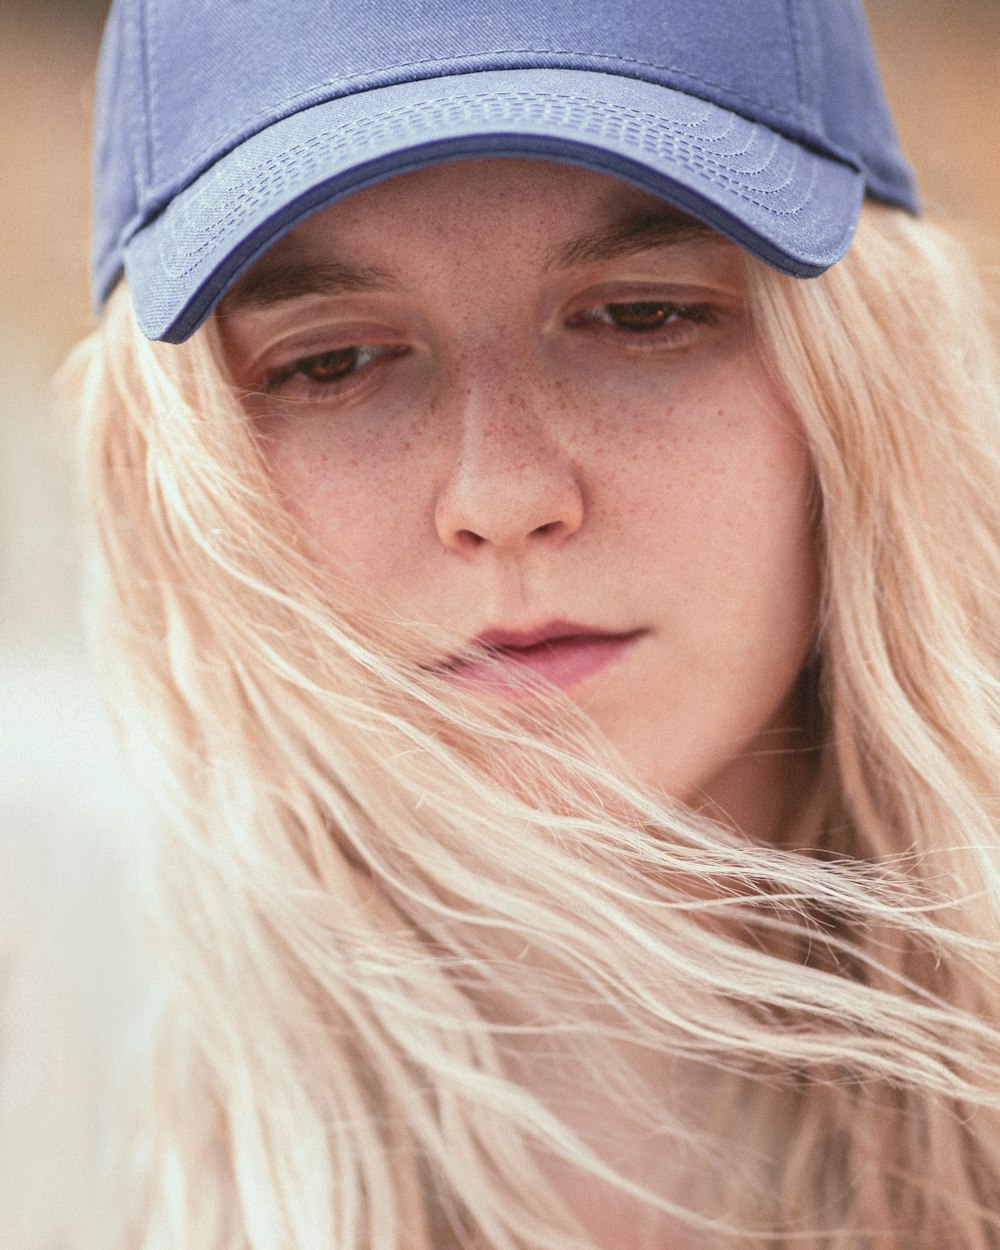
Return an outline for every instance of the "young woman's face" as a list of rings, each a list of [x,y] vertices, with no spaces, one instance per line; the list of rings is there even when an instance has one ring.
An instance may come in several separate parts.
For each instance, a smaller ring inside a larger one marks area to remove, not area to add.
[[[363,191],[313,217],[275,245],[228,297],[219,316],[225,350],[279,488],[311,538],[316,554],[362,581],[393,615],[436,625],[495,650],[514,676],[526,666],[562,687],[589,712],[639,778],[677,798],[727,814],[749,832],[767,835],[803,746],[796,689],[815,631],[818,588],[809,460],[793,416],[763,368],[752,340],[741,251],[661,201],[606,176],[543,162],[484,159],[435,167]],[[438,656],[427,658],[444,680],[466,682],[488,699],[525,696],[519,685]]]

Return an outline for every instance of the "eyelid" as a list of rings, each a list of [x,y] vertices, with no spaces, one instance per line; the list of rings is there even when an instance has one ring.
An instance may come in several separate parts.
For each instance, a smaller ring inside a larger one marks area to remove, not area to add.
[[[623,276],[593,283],[564,294],[550,313],[550,326],[565,325],[591,310],[607,305],[641,303],[668,303],[680,308],[712,308],[717,310],[719,320],[742,313],[747,309],[746,291],[726,285],[694,281],[684,282],[644,275],[637,275],[633,278]]]
[[[319,400],[325,398],[331,401],[341,395],[349,393],[364,383],[373,369],[409,354],[411,349],[408,345],[352,343],[343,347],[333,348],[296,356],[287,362],[265,371],[259,389],[265,395],[279,399],[288,391],[298,389]],[[324,381],[306,376],[304,367],[321,360],[324,356],[353,352],[368,359],[354,361],[345,376]]]
[[[626,292],[616,291],[597,299],[591,298],[575,301],[563,315],[562,328],[572,332],[587,331],[629,341],[630,348],[647,350],[701,329],[709,330],[733,324],[739,313],[723,301],[706,298],[703,290],[694,299],[691,292],[665,294],[661,291],[638,291],[633,287]],[[637,306],[661,307],[669,310],[669,314],[660,325],[640,329],[617,323],[610,310],[631,308]]]
[[[283,310],[279,316],[265,312],[251,312],[234,317],[235,324],[227,328],[227,353],[234,364],[234,372],[243,379],[258,378],[288,362],[354,346],[393,344],[412,341],[411,327],[402,325],[393,317],[365,315],[364,311],[331,310],[328,306],[290,320]]]
[[[258,383],[263,379],[295,364],[324,354],[358,347],[392,348],[412,345],[408,336],[386,325],[358,320],[333,323],[326,319],[312,327],[298,326],[293,330],[270,339],[238,361],[237,373],[241,378]]]
[[[684,282],[638,276],[634,278],[622,277],[594,283],[576,291],[564,301],[564,308],[594,306],[607,303],[668,302],[680,305],[711,304],[727,307],[740,307],[746,302],[742,290],[708,283]]]

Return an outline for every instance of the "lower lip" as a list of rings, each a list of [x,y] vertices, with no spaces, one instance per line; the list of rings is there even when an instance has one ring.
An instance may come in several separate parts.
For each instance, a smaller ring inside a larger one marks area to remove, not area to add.
[[[472,662],[459,664],[449,671],[457,680],[506,696],[531,696],[536,679],[565,690],[607,669],[619,661],[641,636],[640,632],[627,635],[609,636],[571,636],[516,649],[501,649],[493,653],[489,662],[480,663]]]

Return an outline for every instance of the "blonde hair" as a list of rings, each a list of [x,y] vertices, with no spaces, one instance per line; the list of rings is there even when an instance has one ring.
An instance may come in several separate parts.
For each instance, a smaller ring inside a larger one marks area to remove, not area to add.
[[[132,1250],[436,1250],[449,1244],[511,1250],[581,1250],[594,1244],[548,1180],[553,1158],[724,1245],[750,1250],[786,1242],[804,1250],[985,1250],[1000,1240],[999,658],[1000,406],[989,332],[974,281],[956,250],[937,230],[890,210],[867,208],[852,253],[821,279],[799,283],[751,263],[751,296],[763,354],[800,419],[818,480],[825,590],[815,656],[815,790],[779,846],[766,846],[629,784],[572,705],[491,712],[421,670],[430,628],[387,619],[352,586],[307,559],[223,369],[211,324],[180,349],[145,342],[123,289],[76,360],[84,450],[101,551],[95,567],[93,631],[161,820],[134,853],[165,975],[123,1187],[113,1197],[126,1218],[115,1242]],[[683,1154],[693,1178],[684,1195],[619,1168],[518,1074],[516,1050],[551,1048],[575,1081],[628,1111],[651,1148]],[[693,1124],[643,1061],[653,1055],[712,1075],[709,1104]]]

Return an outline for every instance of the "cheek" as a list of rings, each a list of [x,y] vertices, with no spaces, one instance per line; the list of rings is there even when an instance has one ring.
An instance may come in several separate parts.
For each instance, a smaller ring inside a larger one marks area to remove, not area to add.
[[[816,533],[813,518],[813,480],[808,455],[790,422],[767,413],[760,420],[730,421],[718,413],[719,443],[708,449],[709,457],[691,466],[683,499],[677,506],[678,524],[683,528],[689,551],[700,553],[701,561],[690,561],[691,574],[698,577],[700,567],[707,574],[701,580],[708,592],[713,585],[735,620],[751,609],[768,613],[791,611],[803,593],[811,602],[818,578]]]
[[[311,557],[321,564],[340,568],[363,584],[381,585],[410,564],[415,546],[425,539],[423,513],[417,505],[428,472],[421,464],[420,431],[409,433],[390,446],[377,439],[365,440],[361,446],[340,441],[333,447],[319,432],[305,432],[292,439],[275,440],[265,451],[270,473],[285,505],[302,529]]]
[[[692,406],[686,412],[699,415],[698,432],[685,421],[661,440],[668,457],[655,472],[620,473],[620,549],[631,553],[622,564],[654,618],[656,632],[645,666],[619,697],[595,706],[603,727],[641,780],[685,802],[712,799],[742,827],[766,834],[769,818],[757,810],[765,797],[785,785],[779,764],[801,747],[797,683],[815,640],[820,593],[820,578],[811,468],[806,450],[780,403]]]
[[[692,669],[701,674],[702,695],[730,695],[745,682],[786,683],[795,677],[815,637],[820,581],[812,470],[807,449],[792,416],[768,383],[753,367],[742,367],[714,388],[711,403],[695,395],[666,414],[656,441],[618,458],[615,476],[619,539],[631,575],[653,585],[666,615],[666,629]]]
[[[606,482],[625,534],[642,534],[659,547],[676,574],[684,571],[698,581],[706,560],[724,584],[737,585],[750,571],[764,572],[771,559],[796,561],[806,551],[814,564],[814,539],[812,519],[812,475],[808,452],[792,416],[761,378],[740,372],[706,400],[696,393],[665,406],[654,425],[644,412],[616,423],[616,450],[607,460]]]

